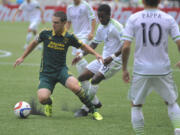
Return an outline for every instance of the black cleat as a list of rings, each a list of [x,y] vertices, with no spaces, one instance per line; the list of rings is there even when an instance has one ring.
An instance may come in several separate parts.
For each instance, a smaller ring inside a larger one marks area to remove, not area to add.
[[[101,108],[102,106],[101,102],[97,103],[99,104],[94,105],[96,109],[97,108]]]
[[[88,115],[88,112],[87,111],[83,109],[80,109],[78,110],[74,113],[75,118],[76,117],[84,117]]]

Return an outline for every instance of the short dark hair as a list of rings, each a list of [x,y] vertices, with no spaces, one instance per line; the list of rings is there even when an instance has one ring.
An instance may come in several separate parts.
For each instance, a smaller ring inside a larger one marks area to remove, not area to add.
[[[58,11],[54,13],[53,16],[58,17],[60,17],[61,22],[66,22],[67,21],[67,17],[65,13],[62,11]]]
[[[105,4],[101,4],[98,8],[98,12],[103,12],[107,14],[107,15],[111,15],[111,9],[109,5]]]
[[[144,1],[147,6],[156,7],[157,7],[160,1],[161,0],[144,0]]]

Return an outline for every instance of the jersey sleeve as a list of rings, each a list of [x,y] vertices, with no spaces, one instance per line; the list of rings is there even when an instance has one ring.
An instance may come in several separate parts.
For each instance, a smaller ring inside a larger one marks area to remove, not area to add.
[[[134,24],[131,16],[127,21],[125,28],[124,27],[122,39],[125,40],[132,41],[134,36],[134,32],[133,25]]]
[[[71,40],[70,39],[71,43],[70,44],[74,47],[79,48],[83,46],[85,44],[81,43],[83,42],[81,41],[73,34],[72,33]]]
[[[177,23],[173,17],[172,16],[171,23],[170,34],[172,38],[175,42],[178,40],[180,40],[180,32],[179,27]]]
[[[37,37],[36,36],[36,40],[38,41],[38,43],[42,42],[45,38],[45,31],[41,31]]]
[[[102,42],[103,40],[102,35],[101,37],[101,33],[100,26],[99,26],[96,32],[96,34],[93,40],[93,42],[98,44]]]

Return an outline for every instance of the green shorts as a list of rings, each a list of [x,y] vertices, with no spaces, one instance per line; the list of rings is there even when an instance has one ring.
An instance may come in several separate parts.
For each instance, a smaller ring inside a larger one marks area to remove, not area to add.
[[[45,88],[49,89],[51,92],[52,94],[54,89],[54,88],[57,82],[58,84],[58,82],[65,86],[66,80],[71,76],[73,75],[69,73],[68,74],[68,69],[65,65],[64,67],[62,67],[60,71],[53,73],[42,73],[41,71],[39,78],[40,82],[38,88],[38,89]]]

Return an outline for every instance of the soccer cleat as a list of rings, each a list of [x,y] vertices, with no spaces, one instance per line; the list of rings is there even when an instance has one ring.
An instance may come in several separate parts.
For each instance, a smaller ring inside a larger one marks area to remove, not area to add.
[[[96,109],[97,108],[101,108],[102,106],[101,102],[99,102],[99,103],[94,105]]]
[[[52,105],[47,105],[49,104],[45,105],[44,110],[44,112],[45,116],[50,117],[52,116]]]
[[[176,134],[174,135],[180,135],[180,128],[176,128],[174,133]]]
[[[103,118],[101,114],[97,112],[94,112],[93,114],[93,118],[96,120],[102,120]]]
[[[87,111],[83,109],[80,109],[78,110],[74,113],[75,118],[76,117],[84,117],[88,115],[88,112]]]

